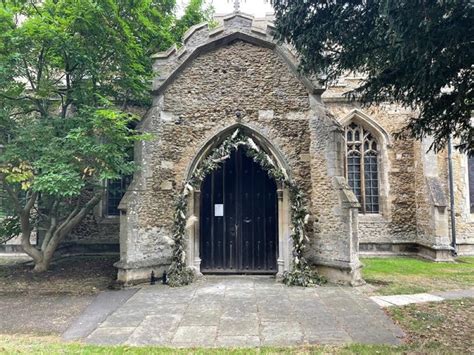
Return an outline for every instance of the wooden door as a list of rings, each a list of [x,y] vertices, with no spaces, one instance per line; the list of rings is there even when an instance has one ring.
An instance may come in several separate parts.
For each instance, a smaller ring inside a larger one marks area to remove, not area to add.
[[[201,187],[201,214],[200,223],[201,271],[205,273],[276,273],[277,245],[277,203],[276,184],[259,165],[246,155],[243,149],[238,149],[223,163],[222,167],[207,176],[204,180]]]

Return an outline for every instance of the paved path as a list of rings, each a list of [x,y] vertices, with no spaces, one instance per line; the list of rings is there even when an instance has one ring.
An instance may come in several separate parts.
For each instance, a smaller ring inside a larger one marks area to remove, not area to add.
[[[94,300],[74,322],[62,335],[64,340],[77,340],[86,337],[96,329],[98,325],[107,319],[107,317],[115,311],[139,290],[133,288],[117,291],[105,291],[99,294]]]
[[[374,302],[353,288],[337,287],[301,288],[284,286],[267,277],[227,277],[207,277],[189,286],[174,289],[161,285],[143,287],[112,313],[84,340],[89,343],[104,344],[156,345],[180,347],[202,347],[227,346],[236,347],[278,345],[287,346],[308,343],[345,343],[349,342],[399,344],[403,333]]]
[[[474,289],[466,289],[468,290],[450,291],[445,291],[435,292],[430,294],[426,293],[403,295],[379,296],[375,296],[369,297],[381,307],[401,306],[415,303],[434,302],[464,298],[474,298]]]

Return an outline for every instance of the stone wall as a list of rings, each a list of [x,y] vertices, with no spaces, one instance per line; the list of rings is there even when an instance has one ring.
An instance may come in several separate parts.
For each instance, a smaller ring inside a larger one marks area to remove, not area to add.
[[[386,149],[386,155],[382,154],[379,163],[379,169],[380,195],[383,189],[387,190],[385,200],[381,201],[381,214],[359,214],[359,239],[361,243],[401,243],[417,241],[416,220],[416,188],[414,179],[416,163],[414,141],[399,141],[393,139],[393,134],[401,128],[406,120],[408,114],[390,106],[363,108],[356,103],[344,102],[337,89],[329,90],[323,95],[323,100],[329,111],[335,116],[338,121],[342,120],[355,110],[361,111],[379,124],[390,136],[390,142],[382,149]],[[362,125],[371,130],[367,123],[360,119]],[[378,135],[377,131],[370,130],[374,135]],[[385,177],[382,171],[386,172]]]
[[[142,143],[138,158],[143,167],[132,183],[131,192],[127,200],[127,213],[132,210],[134,222],[133,241],[127,238],[126,259],[129,264],[134,262],[167,263],[163,255],[169,256],[171,248],[169,241],[173,220],[173,201],[181,190],[188,169],[201,148],[224,129],[238,122],[251,128],[269,139],[283,154],[287,160],[293,178],[310,194],[309,161],[310,138],[308,129],[309,99],[306,89],[288,69],[286,63],[271,50],[237,40],[232,44],[200,56],[178,76],[165,92],[154,100],[154,104],[143,124],[143,129],[154,135],[153,141]],[[146,241],[155,244],[160,238],[167,240],[160,255]],[[236,115],[237,111],[241,113],[240,119]]]
[[[83,222],[70,233],[65,240],[65,242],[84,243],[89,243],[118,244],[119,242],[119,221],[118,217],[104,217],[91,212],[83,221]]]
[[[359,271],[360,265],[358,257],[358,250],[357,209],[358,205],[357,200],[342,176],[344,169],[344,146],[343,131],[331,114],[327,112],[322,103],[313,101],[313,111],[320,114],[314,115],[310,121],[311,139],[311,147],[312,213],[314,230],[311,236],[310,260],[319,267],[320,271],[331,279],[333,275],[334,269],[328,271],[325,266],[348,271],[349,275],[346,280],[354,284],[358,283],[360,279]]]
[[[474,213],[470,213],[469,198],[468,171],[468,163],[466,155],[455,152],[453,155],[453,159],[455,203],[456,229],[457,233],[458,253],[465,254],[474,255]],[[444,154],[444,162],[446,162],[446,154]]]
[[[164,84],[164,89],[156,89],[152,107],[142,123],[142,129],[153,134],[154,138],[137,146],[135,159],[141,167],[121,205],[127,214],[122,216],[121,239],[121,261],[117,266],[129,273],[124,279],[134,278],[149,266],[160,272],[169,264],[172,246],[171,237],[174,210],[173,201],[180,192],[192,166],[202,150],[210,144],[216,144],[230,134],[229,127],[239,126],[262,137],[281,155],[289,174],[306,195],[312,221],[308,227],[313,248],[307,250],[307,254],[315,261],[330,261],[352,272],[351,266],[358,267],[357,242],[347,237],[352,233],[350,213],[350,203],[341,209],[342,200],[353,194],[336,183],[333,178],[342,174],[342,134],[340,125],[327,113],[317,95],[313,95],[291,67],[291,63],[269,42],[263,45],[236,38],[194,57],[175,74],[172,67],[186,62],[179,53],[175,55],[173,51],[158,55],[154,69],[164,71],[154,84],[158,88]],[[195,33],[186,40],[187,45],[196,46],[205,36],[205,29],[196,26]],[[290,227],[286,227],[284,239],[289,240]],[[234,22],[236,26],[245,26],[245,19]],[[170,56],[176,56],[175,61],[166,60]]]
[[[420,142],[409,140],[402,141],[393,139],[387,146],[387,156],[379,161],[383,168],[387,168],[388,178],[380,177],[381,186],[386,185],[388,197],[379,215],[359,214],[359,236],[361,244],[366,244],[363,251],[379,251],[402,252],[409,250],[420,252],[426,247],[434,250],[443,249],[444,254],[438,257],[427,255],[438,260],[447,259],[451,238],[449,210],[449,199],[447,153],[445,151],[437,153],[428,151],[431,143],[430,138]],[[340,122],[355,110],[362,112],[380,125],[391,137],[402,128],[412,113],[394,105],[383,105],[371,107],[362,107],[356,102],[347,102],[344,98],[343,94],[356,86],[361,78],[355,77],[347,77],[342,79],[323,94],[323,101],[330,111]],[[474,216],[469,212],[467,176],[467,160],[465,156],[455,152],[453,161],[454,169],[457,239],[460,253],[474,253]],[[413,249],[413,244],[422,247]],[[363,117],[359,122],[364,125]],[[406,245],[405,249],[399,245]]]
[[[158,224],[170,227],[173,209],[155,210],[157,200],[166,200],[174,198],[181,187],[186,175],[187,169],[201,147],[210,139],[227,127],[237,122],[236,111],[241,112],[240,122],[262,133],[271,140],[286,156],[295,178],[301,181],[308,192],[311,182],[305,178],[309,171],[309,141],[308,122],[309,100],[305,89],[287,69],[284,63],[270,50],[242,42],[237,42],[231,45],[198,57],[190,67],[186,68],[158,101],[160,105],[153,109],[150,124],[156,139],[146,146],[152,178],[148,182],[153,192],[148,197],[140,212],[140,226]]]

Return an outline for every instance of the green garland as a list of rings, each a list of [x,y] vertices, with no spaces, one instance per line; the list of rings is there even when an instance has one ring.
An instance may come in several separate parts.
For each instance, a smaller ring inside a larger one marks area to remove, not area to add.
[[[245,153],[263,168],[272,179],[283,184],[289,188],[291,204],[291,210],[293,253],[293,266],[291,271],[283,274],[283,282],[288,285],[301,286],[310,286],[322,283],[325,280],[312,270],[304,256],[304,251],[306,244],[309,240],[306,233],[306,225],[309,219],[309,214],[304,202],[304,195],[300,188],[290,180],[284,169],[278,166],[269,155],[258,147],[252,139],[244,134],[241,130],[237,129],[233,134],[226,139],[207,157],[201,162],[189,180],[185,183],[182,191],[177,199],[174,217],[173,237],[174,243],[172,262],[168,275],[168,282],[170,286],[181,286],[189,284],[194,281],[194,273],[192,269],[186,266],[186,227],[187,221],[186,217],[188,196],[193,190],[193,186],[199,186],[208,174],[220,167],[221,163],[230,157],[232,152],[242,146],[246,147]]]

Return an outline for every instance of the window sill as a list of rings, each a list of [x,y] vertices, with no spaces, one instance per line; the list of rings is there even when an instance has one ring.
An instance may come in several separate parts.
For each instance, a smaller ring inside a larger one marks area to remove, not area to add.
[[[363,222],[378,223],[385,223],[389,221],[381,214],[380,213],[376,214],[365,214],[359,213],[358,217],[360,222],[365,223]]]

